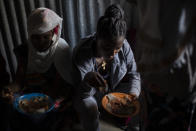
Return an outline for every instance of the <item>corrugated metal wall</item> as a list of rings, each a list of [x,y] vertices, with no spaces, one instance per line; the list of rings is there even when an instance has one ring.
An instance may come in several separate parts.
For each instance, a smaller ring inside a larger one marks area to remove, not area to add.
[[[13,52],[14,47],[19,45],[24,42],[27,37],[26,24],[27,18],[32,10],[38,7],[45,7],[49,8],[53,10],[63,18],[63,26],[62,37],[69,43],[71,47],[75,46],[80,38],[95,32],[97,21],[99,17],[103,14],[106,7],[113,3],[118,3],[122,6],[125,11],[125,15],[128,23],[128,27],[136,27],[137,19],[137,13],[135,4],[131,4],[125,0],[0,0],[0,47],[1,53],[5,59],[7,64],[7,69],[11,76],[13,77],[17,68],[17,64],[15,56]]]

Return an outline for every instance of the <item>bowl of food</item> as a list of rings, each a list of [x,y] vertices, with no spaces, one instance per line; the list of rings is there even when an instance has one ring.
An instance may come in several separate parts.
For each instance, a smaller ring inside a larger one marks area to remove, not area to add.
[[[133,96],[128,94],[122,93],[117,93],[113,92],[115,93],[110,93],[104,96],[102,100],[102,105],[105,110],[109,113],[115,116],[123,118],[130,117],[135,115],[139,113],[140,108],[140,104],[138,100],[132,99],[135,97]]]
[[[25,94],[21,96],[16,98],[14,102],[14,108],[19,112],[26,115],[42,115],[47,113],[53,110],[54,108],[54,101],[48,96],[44,94],[40,93],[32,93],[28,94]]]

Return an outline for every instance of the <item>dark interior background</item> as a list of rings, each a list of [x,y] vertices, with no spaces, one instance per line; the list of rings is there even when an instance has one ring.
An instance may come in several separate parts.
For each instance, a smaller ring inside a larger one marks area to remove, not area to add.
[[[27,28],[26,24],[27,18],[32,10],[39,7],[46,7],[54,10],[57,14],[63,18],[63,25],[62,36],[69,44],[72,48],[78,44],[80,38],[95,32],[96,28],[97,21],[100,16],[103,15],[104,11],[110,4],[117,3],[121,5],[125,12],[126,19],[128,24],[128,28],[136,28],[137,24],[137,12],[136,5],[131,3],[126,0],[0,0],[0,51],[6,62],[7,71],[8,71],[11,77],[11,82],[16,71],[17,65],[16,58],[13,52],[14,47],[19,45],[24,42],[27,37],[27,32],[26,28]]]

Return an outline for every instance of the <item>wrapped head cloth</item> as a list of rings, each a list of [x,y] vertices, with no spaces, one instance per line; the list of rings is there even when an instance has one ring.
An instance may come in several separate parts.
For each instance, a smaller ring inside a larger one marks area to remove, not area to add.
[[[42,73],[48,70],[54,59],[54,56],[56,48],[58,44],[58,41],[61,35],[62,23],[62,18],[58,16],[55,12],[49,9],[41,7],[42,8],[38,8],[33,11],[32,12],[28,18],[27,25],[27,30],[29,39],[28,42],[29,51],[28,58],[28,66],[27,71],[30,72],[35,72]],[[30,39],[32,34],[33,35],[35,34],[37,35],[45,33],[49,31],[52,30],[54,31],[54,35],[52,39],[52,44],[50,48],[44,52],[38,52],[33,46]]]

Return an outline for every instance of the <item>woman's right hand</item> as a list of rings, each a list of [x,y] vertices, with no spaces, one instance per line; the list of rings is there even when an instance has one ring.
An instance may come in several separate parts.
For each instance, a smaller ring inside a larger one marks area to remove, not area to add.
[[[1,97],[5,99],[8,103],[12,103],[14,101],[15,97],[15,95],[19,93],[20,91],[20,85],[16,83],[12,83],[4,87],[3,88],[1,92]]]
[[[83,82],[84,82],[93,87],[96,87],[94,88],[101,92],[106,92],[108,87],[106,80],[104,80],[104,79],[99,73],[95,72],[88,72],[85,76]]]

